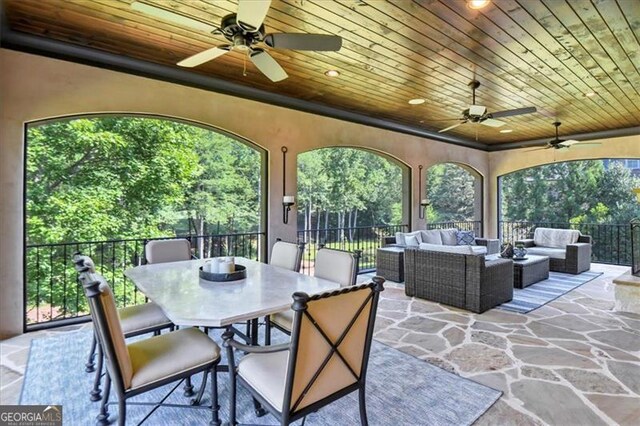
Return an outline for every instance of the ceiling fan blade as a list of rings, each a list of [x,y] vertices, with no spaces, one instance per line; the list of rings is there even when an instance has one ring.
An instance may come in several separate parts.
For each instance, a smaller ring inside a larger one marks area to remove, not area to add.
[[[545,147],[541,147],[532,149],[525,151],[526,152],[536,151],[545,149],[549,149],[552,147],[550,146],[543,146]]]
[[[162,20],[169,21],[182,26],[186,26],[206,32],[212,32],[217,29],[217,27],[210,25],[188,17],[172,12],[168,10],[151,5],[139,2],[138,0],[130,4],[132,9],[143,13],[147,15],[162,19]]]
[[[597,146],[601,145],[601,143],[595,142],[580,142],[574,145],[573,146],[573,147],[578,148],[587,148],[593,146]]]
[[[227,53],[229,50],[228,46],[223,46],[221,47],[215,47],[196,54],[189,57],[177,63],[178,66],[185,67],[189,68],[194,67],[214,59]]]
[[[580,143],[580,141],[574,140],[564,140],[560,143],[564,146],[571,146]]]
[[[469,115],[476,116],[481,116],[485,114],[487,109],[486,107],[477,105],[471,105],[469,108]]]
[[[461,125],[466,123],[468,121],[464,121],[459,123],[458,123],[441,130],[438,131],[438,133],[441,133],[446,132],[455,128]]]
[[[537,111],[536,107],[524,107],[526,108],[521,108],[509,110],[500,111],[496,112],[490,114],[491,118],[499,118],[525,114],[534,113]]]
[[[277,48],[297,50],[318,51],[339,51],[342,45],[342,38],[339,36],[323,34],[284,33],[275,33],[266,35],[264,42],[270,47]]]
[[[277,82],[288,78],[288,76],[284,69],[276,62],[271,55],[264,51],[256,49],[251,55],[250,59],[259,70],[273,82]]]
[[[249,29],[258,30],[262,25],[271,4],[271,0],[239,0],[237,15],[237,22],[242,24],[243,27],[249,27]]]
[[[487,118],[487,119],[480,121],[480,124],[491,127],[496,128],[500,127],[506,124],[504,122],[490,118]]]

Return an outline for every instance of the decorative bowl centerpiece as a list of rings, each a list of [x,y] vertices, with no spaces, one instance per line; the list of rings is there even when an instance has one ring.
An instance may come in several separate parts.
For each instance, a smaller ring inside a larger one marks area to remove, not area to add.
[[[214,258],[203,266],[199,268],[199,277],[207,281],[222,282],[246,279],[246,267],[235,263],[233,258]]]

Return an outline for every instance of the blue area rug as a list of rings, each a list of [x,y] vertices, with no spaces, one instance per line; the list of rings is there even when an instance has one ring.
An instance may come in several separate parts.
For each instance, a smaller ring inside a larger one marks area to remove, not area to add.
[[[373,342],[367,378],[367,405],[369,424],[374,425],[470,425],[499,399],[501,392],[450,373],[421,360],[377,342]],[[59,404],[63,406],[63,420],[66,425],[94,425],[100,403],[89,401],[89,392],[92,386],[93,373],[83,372],[92,334],[84,331],[34,340],[31,347],[20,404]],[[308,416],[306,425],[360,425],[356,392]],[[184,425],[209,424],[210,410],[161,407],[144,423],[151,425]],[[238,390],[238,422],[245,424],[277,424],[275,418],[269,415],[259,418],[254,417],[250,395],[239,385]],[[228,421],[228,373],[219,373],[219,388],[222,422]],[[136,424],[146,416],[152,407],[128,405],[127,424]],[[172,384],[152,392],[130,399],[130,401],[158,401],[176,385]],[[182,395],[181,386],[165,402],[182,404],[188,401]],[[211,404],[208,385],[202,405]],[[111,420],[117,416],[117,406],[110,406]],[[194,385],[198,388],[202,375],[193,378]]]
[[[577,275],[554,272],[549,272],[549,278],[529,286],[523,289],[514,289],[513,300],[497,307],[500,309],[521,313],[528,313],[552,301],[574,289],[602,275],[603,273],[587,271]]]

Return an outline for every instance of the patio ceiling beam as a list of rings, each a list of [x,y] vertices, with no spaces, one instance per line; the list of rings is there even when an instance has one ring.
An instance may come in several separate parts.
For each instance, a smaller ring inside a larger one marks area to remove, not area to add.
[[[273,93],[241,85],[213,77],[205,76],[184,70],[88,48],[11,30],[4,21],[0,35],[0,47],[99,67],[216,92],[333,118],[451,144],[486,151],[489,145],[478,142],[434,132],[388,120],[373,117],[362,114]]]

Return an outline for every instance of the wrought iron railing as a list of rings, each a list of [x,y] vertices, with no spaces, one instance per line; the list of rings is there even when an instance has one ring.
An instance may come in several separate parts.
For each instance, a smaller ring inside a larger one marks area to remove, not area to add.
[[[350,251],[360,251],[359,272],[365,272],[375,269],[377,248],[384,245],[383,237],[392,236],[397,232],[404,232],[408,231],[408,225],[375,225],[369,226],[298,230],[298,241],[306,243],[301,272],[307,274],[313,274],[316,253],[320,246]]]
[[[575,229],[580,231],[584,235],[588,235],[592,237],[592,262],[608,264],[623,265],[630,266],[632,263],[632,239],[631,226],[628,224],[582,224],[562,223],[540,222],[513,222],[501,221],[499,224],[499,233],[498,237],[503,242],[507,241],[512,242],[521,239],[530,238],[536,228],[540,227],[566,229]]]
[[[632,254],[632,271],[633,275],[640,276],[640,218],[632,220],[630,225]]]
[[[462,231],[474,231],[474,233],[478,238],[483,236],[483,221],[448,221],[446,222],[441,222],[427,223],[426,228],[429,229],[444,229],[455,228]]]
[[[91,256],[96,264],[97,269],[110,283],[119,308],[145,302],[144,297],[123,274],[126,269],[144,263],[144,247],[147,241],[174,238],[186,238],[190,240],[193,254],[197,258],[219,256],[240,256],[260,261],[263,259],[264,233],[253,232],[216,235],[189,235],[177,237],[126,239],[102,241],[89,241],[52,244],[26,245],[25,294],[25,325],[27,330],[57,326],[66,323],[87,320],[88,307],[81,288],[77,285],[77,276],[71,260],[73,253],[78,252]]]

